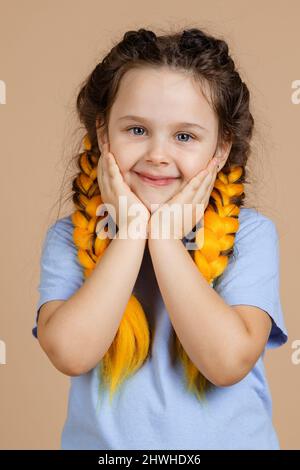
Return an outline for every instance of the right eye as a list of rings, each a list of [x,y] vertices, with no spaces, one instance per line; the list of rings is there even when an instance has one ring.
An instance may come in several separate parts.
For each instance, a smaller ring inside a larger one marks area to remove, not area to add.
[[[142,127],[138,126],[134,126],[125,130],[129,131],[133,129],[143,129],[144,130]],[[136,135],[142,135],[140,134],[133,134]]]

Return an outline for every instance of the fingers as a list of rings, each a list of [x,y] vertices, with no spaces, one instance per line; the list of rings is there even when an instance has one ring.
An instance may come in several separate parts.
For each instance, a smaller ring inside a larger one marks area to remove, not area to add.
[[[209,161],[209,162],[206,168],[200,171],[196,176],[192,178],[188,184],[188,186],[191,182],[191,188],[195,190],[199,190],[199,184],[203,184],[207,186],[210,182],[212,177],[216,174],[217,168],[215,157]]]
[[[104,173],[103,166],[103,158],[101,158],[101,155],[98,162],[98,168],[97,175],[101,183],[102,186],[103,184],[103,177]]]
[[[102,145],[103,155],[103,163],[104,167],[102,168],[103,174],[107,174],[112,178],[117,178],[115,179],[120,180],[122,179],[120,171],[118,166],[112,153],[108,151],[109,146],[107,142],[103,142],[105,143]]]
[[[101,154],[98,163],[98,177],[100,181],[101,192],[105,191],[105,195],[109,189],[108,167],[108,155],[107,148],[108,146],[105,142],[101,147]]]
[[[212,159],[209,163],[206,168],[207,174],[203,182],[203,184],[207,187],[211,184],[215,177],[217,173],[218,169],[217,165],[217,161],[214,159]]]
[[[204,184],[201,184],[194,196],[193,201],[194,202],[204,202],[209,200],[210,195],[215,183],[216,177],[218,170],[217,165],[213,164],[212,164],[209,172],[203,183]],[[205,199],[205,201],[202,200]]]
[[[208,185],[209,182],[211,177],[211,173],[208,169],[204,169],[199,172],[196,176],[191,179],[183,189],[182,193],[185,194],[192,192],[193,193],[197,192],[199,190],[199,186],[203,188],[203,185]]]

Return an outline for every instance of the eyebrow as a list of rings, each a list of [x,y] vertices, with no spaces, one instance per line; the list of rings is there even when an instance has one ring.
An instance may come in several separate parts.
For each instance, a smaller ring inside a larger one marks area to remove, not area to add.
[[[196,123],[184,122],[178,122],[173,124],[177,126],[182,126],[197,127],[203,130],[207,131],[209,130],[200,125]],[[147,122],[147,119],[145,118],[133,115],[125,115],[127,116],[122,116],[122,117],[118,119],[118,121],[128,119],[130,119],[138,121],[142,121]]]

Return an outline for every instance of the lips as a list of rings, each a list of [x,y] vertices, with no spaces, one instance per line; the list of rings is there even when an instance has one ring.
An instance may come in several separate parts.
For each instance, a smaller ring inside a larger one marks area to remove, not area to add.
[[[161,175],[154,175],[142,172],[134,172],[141,176],[147,177],[148,179],[157,180],[175,179],[180,178],[178,177],[167,176]]]
[[[152,185],[157,186],[162,186],[170,184],[176,180],[177,179],[179,179],[179,177],[161,176],[155,175],[151,175],[146,173],[142,173],[134,172],[135,174],[139,176],[141,180]]]

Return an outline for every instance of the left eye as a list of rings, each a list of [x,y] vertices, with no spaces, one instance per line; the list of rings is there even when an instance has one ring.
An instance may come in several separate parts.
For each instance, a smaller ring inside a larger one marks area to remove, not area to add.
[[[184,135],[189,137],[194,140],[194,137],[191,135],[187,133],[179,133],[176,135]],[[132,127],[128,129],[127,130],[127,131],[131,131],[133,129],[140,129],[145,130],[141,127],[139,126],[135,126],[133,127]],[[184,140],[182,141],[181,139],[181,142],[188,142],[188,140]],[[136,135],[142,135],[140,134],[133,134]]]

